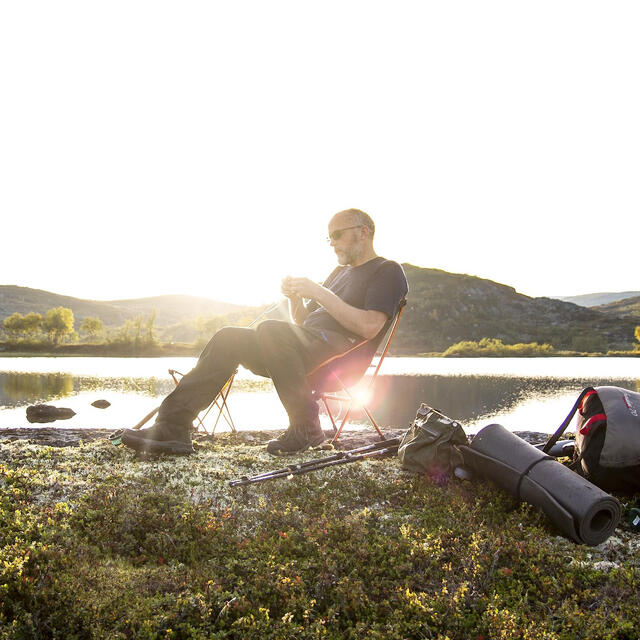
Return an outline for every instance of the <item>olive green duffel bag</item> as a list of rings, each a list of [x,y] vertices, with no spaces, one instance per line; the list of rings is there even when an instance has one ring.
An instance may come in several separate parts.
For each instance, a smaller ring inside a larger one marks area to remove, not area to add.
[[[447,417],[438,411],[422,403],[411,426],[404,435],[398,449],[398,456],[403,468],[416,473],[426,473],[440,475],[452,473],[455,468],[463,464],[462,455],[456,446],[468,444],[468,439],[460,423]]]

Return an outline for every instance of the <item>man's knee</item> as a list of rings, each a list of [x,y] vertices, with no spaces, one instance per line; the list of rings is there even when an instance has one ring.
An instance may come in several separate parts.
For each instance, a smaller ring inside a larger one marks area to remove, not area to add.
[[[239,336],[243,336],[248,331],[244,328],[229,326],[225,326],[220,329],[215,333],[213,337],[216,341],[221,342],[225,342],[237,340]]]
[[[255,342],[255,331],[248,328],[244,328],[227,326],[218,330],[210,340],[201,355],[200,359],[211,357],[215,357],[217,354],[233,352],[244,352],[247,348],[251,348]]]
[[[285,347],[289,347],[296,344],[296,338],[292,326],[289,322],[278,320],[266,320],[259,325],[256,330],[256,337],[258,345],[262,353],[266,356],[280,353]]]
[[[282,320],[273,320],[269,319],[262,322],[257,326],[256,331],[259,337],[282,334],[284,332],[290,331],[290,323]]]
[[[292,335],[291,324],[287,322],[279,320],[267,320],[260,323],[256,329],[257,342],[262,345],[264,344],[268,345],[274,343],[281,343],[284,341],[291,341]]]

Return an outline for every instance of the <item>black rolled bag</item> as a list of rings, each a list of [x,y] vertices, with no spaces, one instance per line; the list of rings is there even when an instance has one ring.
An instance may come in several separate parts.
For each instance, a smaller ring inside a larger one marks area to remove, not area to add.
[[[576,430],[576,456],[574,464],[576,470],[597,486],[608,491],[632,493],[640,491],[640,393],[613,386],[602,386],[598,387],[588,387],[582,391],[570,413],[542,450],[547,453],[566,428],[575,414],[578,414]]]
[[[490,424],[479,431],[468,446],[460,446],[465,463],[479,475],[492,480],[517,498],[540,508],[564,534],[579,543],[594,546],[604,542],[613,532],[619,521],[621,513],[620,502],[550,456],[515,435],[499,424]]]

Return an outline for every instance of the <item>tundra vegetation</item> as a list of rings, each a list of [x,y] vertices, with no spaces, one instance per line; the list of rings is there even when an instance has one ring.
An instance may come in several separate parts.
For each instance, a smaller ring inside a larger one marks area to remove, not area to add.
[[[0,444],[0,638],[251,638],[506,639],[548,640],[636,638],[640,622],[640,548],[637,536],[624,521],[611,539],[594,549],[576,544],[560,536],[543,514],[488,483],[407,474],[395,459],[371,460],[244,488],[229,488],[228,479],[254,474],[283,464],[264,453],[264,434],[224,435],[201,443],[195,456],[177,459],[143,459],[101,440],[58,449],[20,440]],[[624,498],[625,515],[634,499]],[[319,455],[309,451],[300,460]]]

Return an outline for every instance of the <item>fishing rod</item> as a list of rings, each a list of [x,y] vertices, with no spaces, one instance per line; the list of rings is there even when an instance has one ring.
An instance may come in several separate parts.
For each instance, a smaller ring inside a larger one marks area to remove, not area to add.
[[[372,457],[382,456],[397,452],[401,438],[391,438],[377,443],[342,452],[301,463],[290,465],[286,467],[257,474],[251,477],[244,476],[238,479],[229,482],[230,487],[243,486],[296,475],[301,475],[325,468],[354,462]]]

